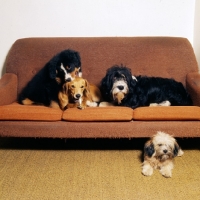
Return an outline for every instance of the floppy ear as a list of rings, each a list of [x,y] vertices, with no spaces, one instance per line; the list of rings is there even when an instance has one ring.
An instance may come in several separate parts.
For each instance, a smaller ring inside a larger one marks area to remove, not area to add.
[[[60,55],[59,54],[57,55],[50,60],[48,64],[49,77],[52,79],[55,79],[56,77],[57,71],[57,67],[61,67],[58,65],[61,65],[61,62],[59,62],[60,60]]]
[[[89,84],[87,80],[85,78],[85,85],[84,96],[87,97],[89,96],[90,92]]]
[[[174,148],[173,152],[174,156],[177,156],[180,148],[177,142],[174,143]]]
[[[150,157],[154,154],[155,150],[154,151],[154,146],[151,140],[150,140],[148,141],[147,141],[144,147],[144,153],[149,157]]]
[[[109,101],[113,99],[110,99],[110,93],[113,85],[112,74],[108,73],[109,74],[105,74],[107,75],[102,79],[100,88],[101,90],[101,92],[103,96],[104,100]]]
[[[64,94],[68,94],[69,82],[68,82],[64,84],[63,84],[62,88],[63,90],[62,91]]]

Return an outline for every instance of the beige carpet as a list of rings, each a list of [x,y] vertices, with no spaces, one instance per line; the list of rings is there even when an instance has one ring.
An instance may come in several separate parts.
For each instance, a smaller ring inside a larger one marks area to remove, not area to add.
[[[185,139],[180,141],[185,154],[181,157],[175,158],[175,165],[172,178],[165,178],[157,171],[150,177],[146,177],[141,174],[141,158],[144,139],[126,140],[94,140],[90,139],[76,140],[46,139],[12,139],[0,138],[0,200],[7,200],[86,200],[144,200],[148,199],[175,200],[195,200],[200,199],[200,139]]]

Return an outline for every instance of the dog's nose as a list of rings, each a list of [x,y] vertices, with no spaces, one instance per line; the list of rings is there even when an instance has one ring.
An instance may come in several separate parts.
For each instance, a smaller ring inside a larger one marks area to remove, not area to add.
[[[71,78],[68,78],[64,81],[69,82],[71,81]]]
[[[78,100],[81,96],[80,94],[79,94],[77,94],[75,95]]]
[[[124,88],[124,86],[120,85],[121,86],[117,86],[117,87],[119,90],[123,90]]]
[[[163,151],[166,155],[167,151],[167,150],[163,150]]]

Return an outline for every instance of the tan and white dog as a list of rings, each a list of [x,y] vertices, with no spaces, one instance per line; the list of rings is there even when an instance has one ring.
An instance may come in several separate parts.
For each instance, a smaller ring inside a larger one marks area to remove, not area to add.
[[[61,109],[64,110],[67,108],[75,108],[83,109],[87,107],[97,107],[99,102],[101,101],[101,93],[98,87],[92,84],[89,84],[87,80],[80,77],[76,77],[75,79],[69,82],[67,82],[63,85],[62,89],[59,93],[58,95],[60,106]]]
[[[154,169],[159,169],[160,173],[165,177],[172,177],[172,170],[174,165],[173,163],[174,157],[183,155],[183,152],[174,138],[170,135],[166,133],[159,131],[158,131],[156,135],[155,135],[146,142],[144,148],[144,161],[142,165],[142,174],[146,176],[151,176],[153,173]]]

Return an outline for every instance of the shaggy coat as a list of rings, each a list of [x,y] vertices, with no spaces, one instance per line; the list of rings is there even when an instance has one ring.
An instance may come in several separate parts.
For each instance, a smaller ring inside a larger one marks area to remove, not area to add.
[[[169,101],[171,106],[187,106],[192,105],[192,101],[189,95],[183,85],[183,84],[172,79],[158,77],[136,76],[132,76],[131,70],[124,66],[120,66],[116,65],[108,69],[106,74],[104,78],[102,79],[101,84],[101,92],[104,100],[115,104],[115,105],[131,107],[132,109],[143,106],[151,106],[149,105],[155,103],[159,104],[166,101]],[[115,100],[115,98],[119,92],[123,98]],[[113,87],[116,85],[116,88]]]

